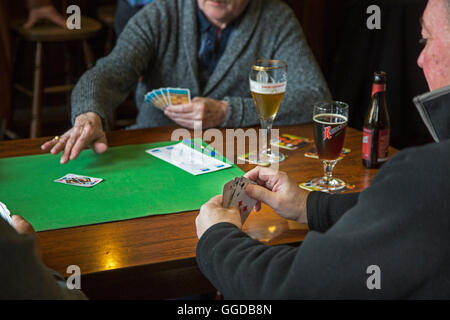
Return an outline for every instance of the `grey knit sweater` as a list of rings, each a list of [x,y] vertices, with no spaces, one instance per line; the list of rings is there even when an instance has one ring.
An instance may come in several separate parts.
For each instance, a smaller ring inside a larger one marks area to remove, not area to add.
[[[72,93],[72,122],[80,113],[95,112],[101,116],[107,129],[107,115],[126,99],[129,93],[134,89],[136,102],[139,111],[136,124],[131,128],[143,128],[174,124],[163,112],[144,101],[144,94],[153,89],[163,87],[175,87],[190,88],[192,97],[199,96],[228,101],[228,111],[222,127],[242,127],[259,124],[258,116],[250,94],[248,78],[251,62],[259,58],[284,60],[288,65],[288,79],[287,90],[275,121],[276,125],[298,124],[312,121],[312,104],[316,101],[330,98],[329,91],[318,66],[307,44],[300,25],[291,9],[281,1],[273,0],[251,0],[242,21],[230,40],[224,53],[204,87],[200,87],[198,76],[198,63],[197,59],[199,40],[197,27],[196,0],[166,0],[153,2],[142,9],[136,16],[131,19],[119,38],[115,47],[109,56],[99,60],[94,67],[82,76]],[[143,80],[138,82],[141,75]]]

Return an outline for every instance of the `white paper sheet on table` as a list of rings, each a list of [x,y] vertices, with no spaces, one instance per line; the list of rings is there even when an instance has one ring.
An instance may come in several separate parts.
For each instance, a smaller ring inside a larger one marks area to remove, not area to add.
[[[146,152],[156,157],[180,168],[194,175],[198,175],[217,171],[231,167],[231,165],[192,148],[181,142],[178,144],[146,150]]]

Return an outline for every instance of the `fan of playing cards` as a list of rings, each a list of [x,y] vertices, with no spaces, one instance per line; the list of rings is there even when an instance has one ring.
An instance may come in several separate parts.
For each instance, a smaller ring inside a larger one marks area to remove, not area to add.
[[[177,88],[161,88],[156,90],[153,90],[145,95],[145,101],[152,103],[156,107],[161,110],[165,110],[169,105],[173,105],[186,104],[191,102],[190,91],[189,89]]]
[[[241,223],[243,224],[247,218],[257,201],[247,196],[244,190],[248,184],[256,184],[255,182],[248,179],[244,177],[237,177],[224,185],[223,190],[222,206],[225,208],[238,207],[241,217]]]

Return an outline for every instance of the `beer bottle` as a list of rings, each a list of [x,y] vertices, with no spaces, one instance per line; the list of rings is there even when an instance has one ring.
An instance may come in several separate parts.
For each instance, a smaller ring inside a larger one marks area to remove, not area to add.
[[[386,101],[386,73],[382,71],[374,73],[371,101],[365,120],[363,130],[362,153],[362,161],[364,166],[368,168],[379,168],[384,162],[388,160],[388,151],[390,135],[390,124],[388,111]]]

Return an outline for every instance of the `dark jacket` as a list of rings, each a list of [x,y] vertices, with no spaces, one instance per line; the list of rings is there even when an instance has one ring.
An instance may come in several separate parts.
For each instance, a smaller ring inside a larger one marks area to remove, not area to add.
[[[227,299],[359,299],[450,298],[450,165],[450,136],[441,135],[441,142],[420,147],[410,148],[398,153],[380,169],[369,188],[360,193],[334,195],[318,192],[310,193],[307,203],[307,212],[310,231],[300,247],[282,246],[269,246],[252,239],[232,224],[220,223],[213,226],[204,233],[197,246],[197,260],[200,270]],[[445,129],[450,125],[450,86],[446,93],[434,98],[434,105],[447,105],[442,110],[436,130]],[[442,119],[447,119],[446,125],[442,125]],[[379,283],[379,289],[372,286]]]

